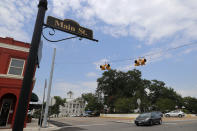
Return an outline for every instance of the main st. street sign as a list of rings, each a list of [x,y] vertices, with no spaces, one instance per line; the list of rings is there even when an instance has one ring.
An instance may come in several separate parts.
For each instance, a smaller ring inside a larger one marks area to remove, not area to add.
[[[85,28],[81,26],[76,22],[72,20],[68,19],[62,20],[55,18],[51,16],[49,16],[48,15],[47,20],[46,26],[59,30],[75,35],[80,36],[78,37],[83,37],[94,41],[98,41],[94,39],[93,38],[93,31],[87,28]]]

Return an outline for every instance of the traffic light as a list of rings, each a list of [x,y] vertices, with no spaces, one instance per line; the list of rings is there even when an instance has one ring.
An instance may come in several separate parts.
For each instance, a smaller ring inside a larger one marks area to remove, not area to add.
[[[110,64],[106,64],[104,65],[100,65],[100,69],[103,70],[111,70]]]
[[[105,70],[105,68],[106,70],[105,65],[100,65],[101,70]]]
[[[141,60],[141,65],[145,65],[146,61],[146,59],[144,58],[142,59]]]
[[[139,60],[135,60],[135,66],[139,66],[140,65],[140,61]]]
[[[135,60],[135,66],[140,66],[141,64],[141,66],[145,65],[146,61],[148,61],[144,58],[140,58],[137,60]]]
[[[111,70],[110,64],[105,64],[107,70]]]

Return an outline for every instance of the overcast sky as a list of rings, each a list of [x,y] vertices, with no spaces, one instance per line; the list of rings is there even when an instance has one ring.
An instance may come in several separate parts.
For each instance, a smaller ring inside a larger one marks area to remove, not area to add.
[[[53,48],[57,48],[51,96],[59,95],[62,97],[67,97],[67,92],[71,90],[74,94],[75,99],[83,93],[94,92],[97,86],[96,79],[101,77],[103,72],[99,68],[100,64],[110,63],[113,70],[114,69],[125,71],[131,70],[135,68],[142,72],[142,78],[150,80],[157,79],[165,82],[167,86],[173,88],[183,96],[192,96],[197,97],[197,47],[197,18],[197,0],[48,0],[48,9],[46,13],[45,22],[48,15],[61,19],[71,19],[77,22],[82,26],[93,30],[94,34],[94,38],[99,40],[99,43],[84,39],[80,40],[76,39],[69,40],[56,43],[51,43],[43,39],[43,55],[40,67],[36,72],[36,83],[33,91],[42,98],[44,84],[44,80],[49,78],[53,52]],[[12,37],[17,40],[31,43],[31,41],[34,25],[36,19],[38,0],[0,0],[0,37]],[[134,67],[134,59],[146,56],[147,65],[142,67]],[[47,38],[55,40],[72,36],[72,35],[62,32],[56,31],[55,36]],[[191,43],[195,44],[171,50],[168,49],[174,48]],[[47,34],[48,29],[43,32]]]

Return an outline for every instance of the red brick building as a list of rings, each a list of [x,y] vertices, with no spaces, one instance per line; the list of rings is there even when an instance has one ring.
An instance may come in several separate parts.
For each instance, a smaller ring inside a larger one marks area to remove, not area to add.
[[[14,119],[16,111],[19,98],[20,91],[22,86],[22,82],[24,75],[24,70],[26,65],[27,59],[29,52],[30,44],[14,40],[13,38],[4,38],[0,37],[0,128],[3,127],[12,127],[14,123]],[[25,125],[26,127],[26,123],[25,121]],[[33,85],[32,88],[33,90]]]

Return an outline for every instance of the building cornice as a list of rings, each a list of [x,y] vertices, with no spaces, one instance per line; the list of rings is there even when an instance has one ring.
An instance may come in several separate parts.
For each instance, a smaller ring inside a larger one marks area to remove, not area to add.
[[[0,78],[4,78],[17,79],[21,79],[21,80],[25,77],[17,75],[5,74],[0,74]],[[35,83],[36,78],[34,76],[33,80]]]
[[[1,48],[5,48],[19,51],[28,52],[29,52],[29,48],[27,48],[15,45],[11,45],[4,43],[0,43],[0,46]]]
[[[0,78],[5,78],[18,79],[23,79],[23,76],[14,75],[6,74],[0,74]]]

